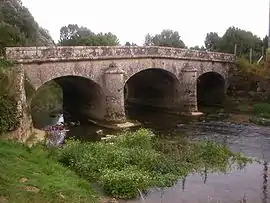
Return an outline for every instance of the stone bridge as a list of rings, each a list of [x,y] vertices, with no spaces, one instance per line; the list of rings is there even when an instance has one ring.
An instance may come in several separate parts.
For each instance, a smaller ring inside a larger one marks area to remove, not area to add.
[[[61,86],[63,91],[63,108],[73,116],[78,118],[87,117],[94,119],[118,122],[124,122],[128,116],[124,106],[131,103],[134,104],[149,105],[159,107],[170,108],[177,112],[194,112],[198,111],[198,103],[220,103],[224,97],[228,86],[229,71],[234,66],[235,60],[235,56],[230,54],[162,47],[111,47],[107,46],[97,47],[91,47],[79,46],[77,47],[14,47],[6,49],[6,58],[15,62],[17,70],[21,73],[20,85],[22,92],[22,99],[24,93],[22,78],[27,79],[33,88],[37,90],[47,82],[53,80]]]

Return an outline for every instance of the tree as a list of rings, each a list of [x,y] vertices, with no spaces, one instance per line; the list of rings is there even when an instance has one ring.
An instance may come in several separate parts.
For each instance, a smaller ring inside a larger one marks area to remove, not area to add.
[[[263,45],[262,41],[259,37],[248,31],[243,30],[235,27],[229,27],[223,36],[220,43],[219,42],[219,47],[220,51],[230,53],[234,53],[234,48],[236,43],[237,45],[237,54],[247,58],[249,57],[250,49],[252,49],[254,58],[258,60],[261,54],[261,49]]]
[[[63,26],[60,30],[60,42],[62,42],[68,40],[76,40],[76,39],[85,37],[94,35],[93,31],[92,33],[88,28],[82,26],[80,27],[76,24],[70,24],[67,26]]]
[[[3,49],[7,46],[45,46],[54,44],[54,43],[49,33],[39,26],[36,22],[31,14],[28,9],[23,6],[21,0],[9,0],[1,2],[0,7],[0,48],[2,53],[4,52]]]
[[[159,34],[155,34],[157,35],[152,36],[149,34],[148,33],[145,37],[145,43],[143,43],[147,46],[162,46],[180,48],[185,48],[185,45],[177,31],[169,30],[170,29],[165,29]]]
[[[244,57],[248,59],[249,57],[250,49],[252,49],[253,53],[253,58],[254,60],[258,60],[261,55],[261,50],[263,45],[266,46],[266,41],[259,38],[259,37],[248,31],[243,30],[235,27],[229,27],[226,31],[224,35],[221,37],[218,36],[217,33],[213,32],[208,33],[205,40],[205,45],[207,49],[207,50],[214,51],[230,53],[234,54],[235,45],[237,45],[237,55],[240,56]]]
[[[264,49],[267,49],[268,47],[268,36],[266,35],[263,39],[263,45]]]
[[[76,24],[70,24],[67,26],[63,26],[60,30],[60,39],[59,44],[63,46],[112,46],[119,45],[119,41],[116,35],[113,34],[109,32],[107,33],[100,33],[96,34],[89,29],[85,27],[80,27]]]
[[[193,47],[190,47],[191,51],[192,50],[205,51],[207,49],[203,46],[200,47],[197,45]]]
[[[132,42],[133,43],[127,42],[126,41],[125,46],[137,46],[137,44],[136,44]]]
[[[221,39],[216,32],[209,32],[211,33],[207,33],[204,43],[205,43],[205,48],[210,51],[218,51],[219,47],[218,48]]]

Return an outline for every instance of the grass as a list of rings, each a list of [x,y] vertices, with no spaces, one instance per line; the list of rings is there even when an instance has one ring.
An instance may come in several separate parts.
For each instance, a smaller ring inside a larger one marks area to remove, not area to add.
[[[45,203],[50,202],[97,202],[97,195],[90,187],[90,183],[98,183],[103,189],[107,196],[126,199],[135,198],[139,190],[145,192],[148,188],[155,187],[168,187],[173,185],[176,181],[190,173],[195,172],[210,171],[227,172],[232,164],[236,163],[240,167],[245,165],[249,160],[240,154],[231,152],[227,147],[211,142],[191,142],[182,137],[177,139],[170,137],[165,138],[157,137],[150,131],[145,129],[141,129],[134,132],[127,131],[123,132],[115,138],[98,142],[83,142],[76,140],[70,140],[61,148],[51,150],[46,149],[39,145],[29,148],[22,144],[8,141],[0,141],[0,202],[20,203],[29,202]]]
[[[51,156],[49,151],[44,149],[40,146],[36,146],[31,149],[19,143],[15,143],[8,141],[4,141],[0,140],[0,147],[0,202],[19,203],[29,202],[34,203],[43,203],[55,202],[59,203],[70,202],[96,202],[96,195],[91,189],[88,182],[82,179],[69,169],[62,166],[55,160]]]
[[[151,131],[145,129],[141,129],[135,132],[124,132],[117,137],[111,140],[103,142],[89,143],[71,140],[61,149],[57,151],[58,160],[62,163],[75,171],[82,177],[90,181],[96,182],[103,187],[106,194],[117,198],[134,198],[137,194],[138,190],[145,191],[151,187],[166,187],[171,186],[179,179],[192,172],[199,172],[206,168],[210,171],[227,171],[232,163],[236,163],[240,166],[247,163],[248,159],[239,154],[234,153],[224,146],[216,144],[212,142],[189,142],[182,139],[172,142],[172,138],[166,139],[155,138]]]
[[[266,126],[270,126],[270,104],[268,103],[256,103],[258,104],[254,104],[253,107],[252,111],[253,115],[250,119],[250,122],[260,125]]]
[[[268,103],[256,103],[258,104],[254,104],[253,109],[253,111],[254,115],[264,118],[270,118],[270,104]]]

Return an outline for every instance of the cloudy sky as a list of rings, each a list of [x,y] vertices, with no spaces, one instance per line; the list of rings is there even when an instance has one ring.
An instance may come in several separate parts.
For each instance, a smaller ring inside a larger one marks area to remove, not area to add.
[[[269,7],[268,0],[162,0],[78,0],[74,1],[68,0],[23,0],[24,6],[28,7],[35,19],[41,26],[49,30],[54,40],[58,41],[60,28],[64,25],[71,24],[76,24],[88,27],[95,32],[111,32],[117,35],[123,45],[126,41],[134,42],[140,45],[143,44],[144,36],[148,33],[160,33],[162,29],[172,29],[179,32],[187,46],[203,45],[205,36],[207,32],[214,31],[222,35],[228,27],[233,25],[252,32],[260,37],[264,37],[268,31],[268,15]]]

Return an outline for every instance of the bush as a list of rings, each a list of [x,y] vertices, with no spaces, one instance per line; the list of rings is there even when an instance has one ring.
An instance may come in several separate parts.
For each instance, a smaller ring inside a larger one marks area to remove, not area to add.
[[[259,104],[254,104],[253,109],[253,113],[257,116],[259,116],[265,118],[270,118],[270,104],[268,103],[257,103]]]
[[[11,89],[11,75],[12,75],[10,70],[9,67],[12,66],[12,62],[6,60],[0,59],[0,134],[4,132],[10,131],[16,129],[18,125],[17,112],[17,103]]]
[[[86,178],[91,182],[98,182],[103,188],[108,195],[120,198],[134,198],[139,190],[145,191],[148,187],[160,187],[171,186],[180,178],[195,170],[199,170],[205,167],[212,168],[215,170],[225,170],[231,157],[238,157],[234,159],[236,162],[245,163],[246,159],[229,151],[225,146],[215,144],[210,142],[196,143],[189,143],[181,141],[173,144],[168,140],[162,140],[153,137],[153,133],[145,128],[134,132],[124,132],[117,137],[107,141],[101,142],[97,142],[83,143],[79,141],[70,140],[64,145],[62,149],[58,149],[58,154],[57,158],[60,162],[74,170],[81,176]]]
[[[135,167],[131,167],[121,170],[109,170],[111,169],[104,170],[101,176],[100,181],[103,186],[104,190],[106,193],[118,198],[132,198],[136,196],[139,189],[143,191],[144,191],[149,187],[149,183],[151,179],[150,174]]]
[[[264,79],[270,79],[269,64],[270,66],[269,62],[266,62],[262,61],[262,62],[258,64],[256,63],[250,64],[250,63],[247,59],[243,58],[238,58],[237,61],[238,66],[240,71],[245,74],[249,77],[259,76],[260,77]]]
[[[17,112],[17,104],[14,98],[15,97],[9,96],[11,95],[3,94],[5,95],[0,95],[0,134],[2,133],[16,129],[18,125]]]

